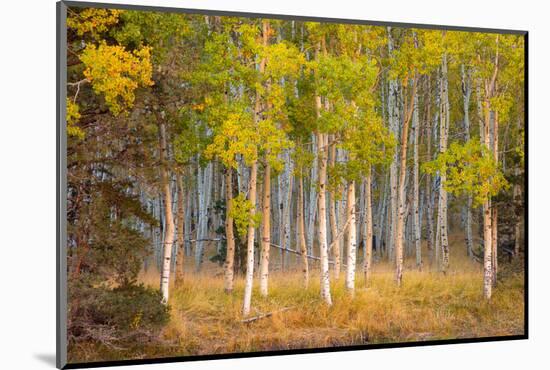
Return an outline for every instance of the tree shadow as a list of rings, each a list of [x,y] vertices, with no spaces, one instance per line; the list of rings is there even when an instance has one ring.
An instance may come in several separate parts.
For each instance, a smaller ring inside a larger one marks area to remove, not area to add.
[[[44,363],[53,367],[57,366],[56,365],[56,355],[51,353],[47,353],[49,354],[34,354],[34,357]]]

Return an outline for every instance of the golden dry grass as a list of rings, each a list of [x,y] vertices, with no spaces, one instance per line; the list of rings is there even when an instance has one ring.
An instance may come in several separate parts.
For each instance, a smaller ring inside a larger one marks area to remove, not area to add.
[[[328,307],[320,300],[318,271],[313,271],[308,289],[303,288],[300,273],[296,271],[272,272],[270,276],[269,298],[261,297],[257,288],[258,282],[256,277],[252,303],[252,316],[270,312],[275,314],[250,323],[242,323],[241,309],[244,284],[242,277],[237,277],[233,295],[224,294],[220,267],[211,264],[200,274],[188,273],[182,285],[172,289],[170,298],[171,320],[160,334],[169,345],[142,346],[120,351],[87,347],[88,359],[111,359],[195,355],[305,348],[442,339],[516,335],[524,333],[524,300],[523,271],[515,272],[505,265],[492,299],[488,302],[482,298],[482,271],[480,265],[468,259],[461,250],[453,249],[451,270],[445,275],[427,266],[421,272],[416,269],[412,258],[407,260],[403,283],[399,289],[395,284],[392,266],[386,262],[378,262],[374,267],[371,281],[366,286],[360,271],[357,276],[355,297],[351,297],[344,287],[344,274],[336,282],[332,276],[331,285],[334,306]],[[158,273],[150,271],[139,278],[142,282],[158,287]],[[276,312],[289,306],[287,311]]]

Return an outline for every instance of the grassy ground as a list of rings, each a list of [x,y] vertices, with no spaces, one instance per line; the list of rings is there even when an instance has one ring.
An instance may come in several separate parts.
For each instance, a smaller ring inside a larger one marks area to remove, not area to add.
[[[357,291],[353,299],[344,288],[344,275],[337,281],[331,280],[331,291],[334,303],[332,307],[325,306],[320,299],[318,273],[313,271],[309,288],[304,289],[299,271],[273,272],[270,276],[270,297],[260,298],[256,280],[252,303],[252,316],[275,311],[272,316],[249,323],[242,323],[241,310],[244,283],[241,277],[237,278],[234,295],[224,294],[222,277],[214,272],[221,272],[221,268],[211,265],[206,272],[199,275],[188,274],[183,285],[172,290],[170,299],[171,320],[161,333],[162,342],[129,346],[122,350],[115,350],[96,343],[80,344],[70,357],[74,361],[110,360],[149,357],[177,356],[336,346],[363,344],[514,335],[523,334],[524,302],[523,272],[519,268],[503,265],[498,284],[489,303],[482,298],[482,271],[480,265],[467,259],[461,252],[452,256],[452,268],[446,275],[426,267],[422,272],[416,270],[413,259],[407,260],[402,288],[396,288],[391,267],[387,262],[376,263],[370,283],[366,286],[361,273],[357,274]],[[158,274],[142,275],[142,281],[158,286]]]

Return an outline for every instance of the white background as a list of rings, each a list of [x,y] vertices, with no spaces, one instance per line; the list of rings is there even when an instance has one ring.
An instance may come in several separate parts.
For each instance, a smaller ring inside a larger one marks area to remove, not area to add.
[[[0,285],[0,369],[34,369],[53,368],[55,353],[55,139],[55,0],[3,1],[0,25],[0,175]],[[310,0],[225,0],[127,0],[135,4],[167,6],[389,21],[529,30],[529,110],[529,155],[530,311],[530,340],[524,341],[485,343],[257,358],[142,366],[138,368],[171,369],[262,369],[300,368],[343,369],[347,367],[376,369],[404,367],[408,369],[477,369],[482,367],[495,369],[548,368],[550,305],[548,295],[549,226],[548,221],[548,152],[550,95],[549,90],[550,50],[549,13],[541,1],[513,0],[488,1],[476,0],[433,1],[419,0],[330,1]]]

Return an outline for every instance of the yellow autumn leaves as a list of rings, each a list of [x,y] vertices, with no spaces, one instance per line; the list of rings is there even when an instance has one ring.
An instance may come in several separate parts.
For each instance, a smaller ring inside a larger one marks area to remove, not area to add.
[[[102,41],[97,47],[94,45],[88,45],[80,58],[86,67],[84,71],[84,75],[92,84],[94,92],[104,96],[106,104],[114,115],[118,115],[127,107],[132,107],[135,99],[135,90],[142,85],[144,87],[153,85],[152,77],[151,51],[151,47],[145,47],[130,52],[121,46],[111,46]]]
[[[109,45],[103,40],[98,42],[87,40],[87,44],[79,57],[85,68],[83,72],[85,78],[90,82],[95,93],[104,97],[105,103],[115,117],[134,105],[135,98],[135,90],[139,87],[145,87],[153,85],[152,76],[151,47],[144,47],[130,51],[121,45]],[[92,40],[97,40],[98,35],[107,31],[119,22],[120,10],[91,8],[69,14],[67,21],[68,28],[73,30],[80,36],[91,35]],[[77,123],[80,118],[79,107],[76,101],[67,99],[67,120],[68,134],[74,137],[83,138],[84,134],[78,127]]]
[[[119,17],[122,11],[114,9],[105,9],[87,8],[78,13],[70,13],[67,19],[67,27],[76,31],[76,32],[80,37],[87,33],[91,33],[95,35],[105,32],[114,24],[118,23]]]
[[[66,102],[67,106],[66,116],[67,126],[67,135],[73,137],[81,139],[85,138],[84,137],[84,132],[81,128],[76,125],[81,116],[79,110],[79,106],[72,101],[71,99],[67,98]]]

